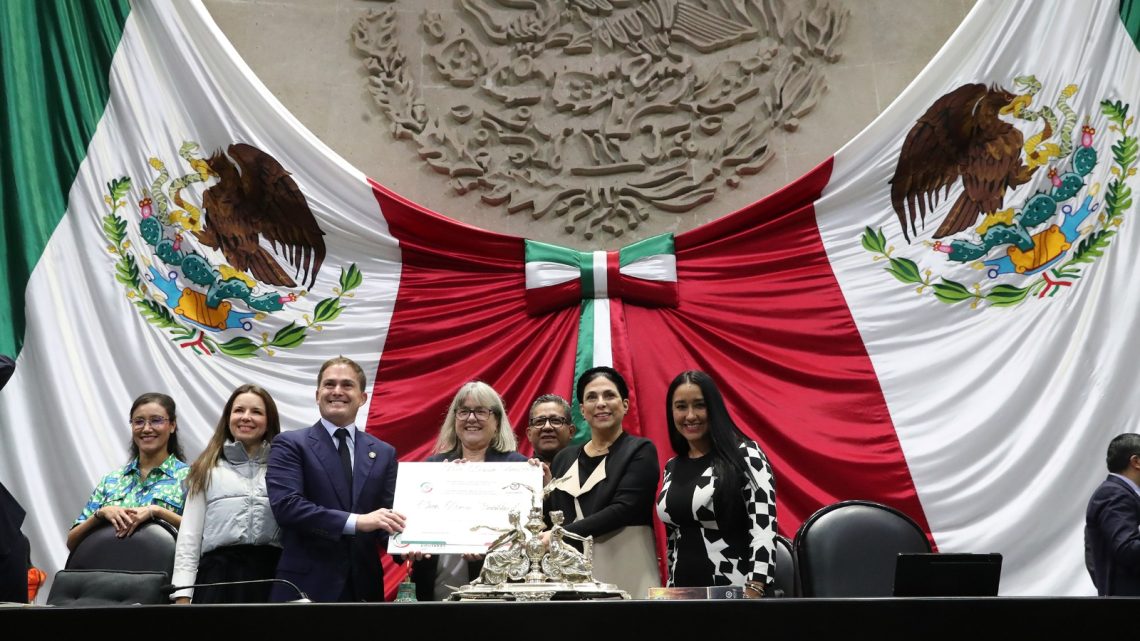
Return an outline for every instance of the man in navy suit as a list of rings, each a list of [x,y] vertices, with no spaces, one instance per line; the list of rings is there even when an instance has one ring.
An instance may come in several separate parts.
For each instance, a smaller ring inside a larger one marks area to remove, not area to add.
[[[1106,461],[1110,474],[1091,496],[1086,512],[1086,544],[1091,552],[1093,578],[1100,596],[1140,596],[1140,434],[1123,434],[1114,438],[1109,445]]]
[[[277,568],[277,577],[291,581],[316,602],[382,601],[384,593],[380,546],[388,534],[402,531],[405,517],[392,510],[397,471],[396,453],[392,446],[356,428],[355,423],[357,412],[367,399],[365,374],[358,364],[343,356],[326,361],[319,371],[316,398],[322,419],[309,428],[281,433],[271,444],[266,481],[272,511],[282,530],[283,551]],[[276,584],[270,597],[275,601],[288,601],[298,597],[288,586]]]

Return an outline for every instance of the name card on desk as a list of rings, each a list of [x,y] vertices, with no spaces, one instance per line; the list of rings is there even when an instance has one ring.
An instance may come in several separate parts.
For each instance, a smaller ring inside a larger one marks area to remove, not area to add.
[[[504,463],[441,463],[399,463],[394,508],[406,517],[405,531],[390,538],[389,553],[396,554],[419,551],[435,554],[452,553],[484,553],[490,544],[504,532],[513,529],[508,515],[513,509],[519,512],[520,526],[524,526],[536,496],[541,506],[542,469],[524,462]]]
[[[745,599],[742,586],[708,586],[706,587],[664,587],[650,588],[648,596],[649,600],[689,600],[693,599],[708,600]]]

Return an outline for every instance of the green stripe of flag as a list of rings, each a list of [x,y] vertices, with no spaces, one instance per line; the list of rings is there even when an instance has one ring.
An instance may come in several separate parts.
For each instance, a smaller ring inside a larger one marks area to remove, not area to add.
[[[593,262],[594,258],[592,252],[579,253],[580,264],[579,262],[580,276],[581,294],[583,298],[593,299],[595,291],[595,281],[593,267]]]
[[[597,301],[592,298],[582,300],[579,320],[578,341],[576,351],[575,368],[572,386],[575,386],[580,376],[593,366],[594,353],[594,308]],[[581,412],[580,404],[577,398],[576,390],[572,388],[571,395],[572,417],[577,428],[571,442],[575,444],[584,443],[590,439],[590,430]],[[605,305],[609,301],[600,301]]]
[[[555,245],[531,240],[525,240],[525,262],[550,262],[575,267],[579,266],[581,252]]]
[[[1140,0],[1121,0],[1120,7],[1120,15],[1126,29],[1139,51],[1140,49]]]
[[[622,248],[619,255],[619,267],[625,267],[636,261],[650,256],[666,254],[671,255],[675,253],[674,246],[674,237],[671,232],[646,239]]]
[[[127,0],[6,0],[0,13],[0,70],[3,84],[0,105],[0,216],[0,244],[6,251],[0,262],[0,353],[15,355],[23,342],[25,323],[24,299],[27,282],[50,237],[67,209],[67,197],[105,108],[109,94],[109,70],[130,9]]]

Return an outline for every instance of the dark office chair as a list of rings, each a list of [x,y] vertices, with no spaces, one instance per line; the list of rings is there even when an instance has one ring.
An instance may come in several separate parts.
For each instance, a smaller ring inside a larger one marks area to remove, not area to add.
[[[805,597],[890,597],[893,593],[896,558],[899,553],[927,553],[932,551],[927,536],[913,520],[903,513],[888,506],[868,501],[844,501],[820,509],[803,523],[795,538],[795,557],[798,564],[801,595]]]
[[[792,541],[778,534],[775,541],[775,567],[772,573],[769,588],[771,592],[768,596],[777,597],[791,597],[798,596],[796,590],[796,566]]]
[[[177,529],[164,521],[156,520],[142,525],[129,537],[117,538],[113,527],[108,522],[94,530],[78,544],[67,560],[64,569],[148,571],[163,572],[172,576]]]
[[[163,589],[169,582],[169,576],[164,572],[139,572],[115,570],[85,570],[65,569],[57,572],[46,603],[52,606],[96,606],[169,603],[167,594]]]

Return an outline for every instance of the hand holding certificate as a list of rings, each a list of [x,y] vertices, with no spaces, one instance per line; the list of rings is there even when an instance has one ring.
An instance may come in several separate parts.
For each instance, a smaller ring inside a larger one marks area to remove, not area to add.
[[[542,496],[542,468],[524,462],[455,464],[450,462],[435,463],[400,463],[393,509],[407,517],[404,531],[392,537],[389,544],[389,553],[400,554],[419,551],[432,554],[453,553],[484,553],[490,544],[503,533],[512,529],[508,513],[515,509],[524,517]]]

